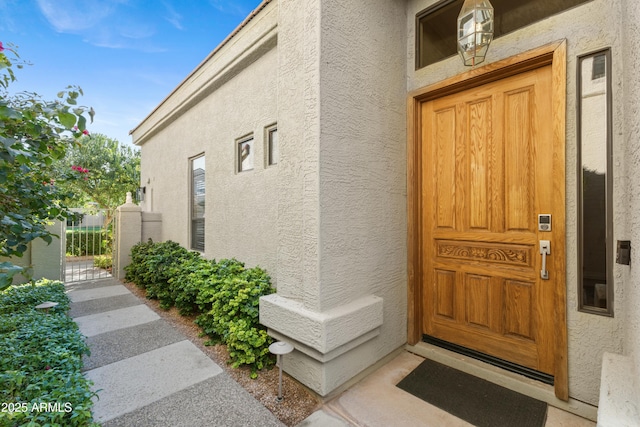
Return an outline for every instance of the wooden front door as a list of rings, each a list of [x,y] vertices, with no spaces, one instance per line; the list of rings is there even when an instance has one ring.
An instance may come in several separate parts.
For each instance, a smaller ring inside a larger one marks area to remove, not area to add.
[[[420,193],[418,210],[420,235],[421,329],[424,334],[554,376],[565,352],[558,348],[558,333],[563,334],[564,311],[558,292],[564,295],[564,191],[557,191],[560,186],[564,187],[564,155],[561,163],[557,157],[564,147],[558,147],[557,129],[554,125],[553,70],[551,65],[544,65],[470,88],[417,103]],[[550,253],[546,259],[547,280],[541,277],[542,263],[540,241],[550,241]],[[551,215],[551,231],[539,231],[538,214]]]

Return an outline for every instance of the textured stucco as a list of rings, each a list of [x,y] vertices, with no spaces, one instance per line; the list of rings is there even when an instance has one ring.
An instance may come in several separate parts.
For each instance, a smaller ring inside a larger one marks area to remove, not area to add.
[[[327,393],[406,342],[406,219],[405,30],[404,1],[354,2],[345,3],[333,0],[279,1],[278,53],[280,70],[278,87],[281,154],[279,185],[278,229],[279,233],[278,276],[278,305],[266,300],[261,309],[261,320],[274,334],[314,348],[318,353],[298,351],[292,355],[290,373],[320,394]],[[367,328],[353,328],[349,335],[340,327],[319,328],[314,320],[334,311],[348,310],[349,304],[374,296],[380,300],[384,322],[374,337]],[[316,343],[338,342],[345,351],[329,361],[327,355],[331,348]],[[320,334],[310,343],[306,334]]]
[[[307,291],[307,286],[318,283],[317,263],[318,249],[318,151],[319,118],[317,109],[319,93],[318,76],[319,5],[310,0],[279,0],[278,34],[278,107],[280,155],[278,185],[278,294],[296,301],[303,300],[305,295],[313,294],[313,290]]]
[[[37,239],[31,242],[30,248],[31,256],[31,261],[33,268],[33,280],[38,280],[42,278],[46,278],[52,280],[64,280],[65,268],[65,254],[66,242],[65,229],[64,224],[58,220],[45,226],[47,230],[54,235],[53,240],[49,245],[43,239]]]
[[[31,242],[22,257],[0,257],[0,262],[10,262],[21,267],[33,267],[32,276],[28,279],[21,274],[18,274],[13,277],[13,284],[18,284],[27,282],[32,279],[37,280],[44,278],[52,280],[64,280],[65,268],[65,251],[66,243],[63,223],[56,220],[45,227],[53,236],[52,244],[47,244],[43,239],[37,239]]]
[[[279,327],[278,332],[285,336],[294,337],[296,341],[317,351],[318,359],[327,360],[326,355],[349,343],[365,335],[371,337],[379,334],[367,334],[383,324],[383,300],[378,297],[371,295],[321,313],[306,309],[302,303],[297,303],[274,294],[261,298],[260,317],[262,323],[275,325]]]
[[[576,87],[576,56],[611,46],[613,55],[613,85],[614,205],[614,239],[623,239],[625,234],[624,218],[630,210],[627,206],[629,195],[623,179],[625,159],[623,147],[624,139],[620,130],[623,126],[621,97],[624,78],[622,72],[621,37],[622,3],[627,1],[594,0],[494,40],[489,48],[486,63],[494,62],[561,39],[567,39],[566,175],[566,272],[568,339],[569,393],[571,397],[592,404],[598,404],[601,362],[604,351],[622,353],[624,332],[625,306],[621,303],[629,282],[624,277],[624,268],[614,265],[615,285],[615,317],[611,318],[579,312],[577,294],[577,226]],[[408,90],[416,89],[468,70],[457,56],[418,70],[413,70],[415,42],[415,14],[436,2],[425,0],[410,0],[408,4],[407,23],[408,29],[407,62],[410,67],[408,74]]]
[[[640,80],[638,76],[637,64],[640,60],[640,10],[636,1],[628,0],[623,2],[622,19],[623,44],[621,54],[624,59],[621,70],[624,77],[622,85],[622,99],[624,110],[624,125],[621,130],[623,141],[621,150],[624,156],[618,161],[624,174],[620,178],[620,186],[626,189],[621,206],[624,216],[621,220],[621,229],[616,238],[632,241],[631,266],[620,266],[619,276],[625,285],[623,298],[619,299],[618,305],[624,304],[626,315],[623,319],[625,323],[624,354],[630,358],[631,372],[626,372],[626,378],[631,379],[631,387],[637,408],[640,409],[640,309],[640,238],[640,171]]]
[[[161,237],[189,247],[189,159],[204,152],[206,164],[205,255],[210,258],[233,257],[265,267],[277,285],[277,304],[264,303],[263,321],[274,333],[299,344],[303,350],[294,353],[291,366],[300,366],[296,378],[324,395],[403,344],[406,340],[405,85],[405,17],[403,1],[378,2],[375,7],[364,1],[347,9],[339,1],[317,0],[296,1],[284,0],[270,3],[210,59],[202,64],[132,132],[142,151],[141,184],[147,188],[143,210],[162,213]],[[255,159],[264,159],[263,128],[277,122],[280,157],[277,166],[265,167],[257,161],[253,172],[234,173],[234,141],[253,132]],[[346,44],[344,37],[354,38],[358,34],[367,34],[371,39]]]
[[[134,142],[141,144],[141,185],[146,186],[145,210],[162,213],[161,234],[163,240],[174,240],[189,249],[189,218],[190,158],[204,153],[206,166],[205,257],[218,259],[235,257],[250,266],[261,265],[276,279],[277,230],[275,226],[277,214],[277,166],[267,166],[264,162],[264,128],[277,122],[277,59],[274,28],[277,24],[277,9],[273,4],[269,6],[221,50],[219,58],[203,65],[152,114],[150,119],[134,130]],[[236,139],[251,134],[254,138],[254,169],[236,174]]]
[[[125,277],[125,267],[131,263],[131,248],[141,241],[141,233],[142,223],[141,208],[133,203],[128,202],[116,208],[115,220],[117,225],[115,231],[115,238],[114,236],[115,246],[113,256],[113,273],[117,279],[122,279]]]

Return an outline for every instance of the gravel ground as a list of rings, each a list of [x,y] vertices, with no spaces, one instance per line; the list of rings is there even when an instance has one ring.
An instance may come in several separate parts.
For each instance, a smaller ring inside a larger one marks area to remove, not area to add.
[[[276,367],[272,369],[260,371],[257,379],[250,379],[250,370],[246,368],[234,369],[226,363],[229,358],[226,346],[221,344],[210,346],[205,346],[206,337],[199,337],[200,329],[194,322],[195,316],[188,317],[179,315],[178,311],[174,308],[167,310],[160,309],[158,300],[148,300],[144,291],[131,283],[123,283],[129,290],[159,315],[183,334],[224,370],[237,382],[274,414],[281,422],[288,426],[295,426],[310,415],[321,406],[320,400],[304,386],[288,375],[283,372],[283,402],[277,402],[278,384],[278,375],[279,371]]]

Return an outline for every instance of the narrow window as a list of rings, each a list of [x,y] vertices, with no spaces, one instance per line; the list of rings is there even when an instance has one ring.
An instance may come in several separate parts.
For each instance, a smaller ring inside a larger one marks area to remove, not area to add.
[[[190,205],[191,227],[191,239],[190,243],[191,249],[204,252],[205,246],[205,223],[204,219],[205,209],[205,159],[204,155],[191,160],[191,201]]]
[[[251,170],[254,168],[254,140],[252,135],[248,137],[244,138],[237,141],[237,158],[238,172],[243,172]]]
[[[578,134],[579,218],[579,277],[578,296],[579,310],[613,317],[613,275],[612,266],[613,254],[612,195],[611,102],[611,72],[610,50],[605,50],[579,57],[577,75]]]
[[[279,159],[279,151],[278,140],[277,127],[278,126],[274,125],[266,128],[266,139],[265,137],[266,144],[267,162],[267,166],[276,165]]]

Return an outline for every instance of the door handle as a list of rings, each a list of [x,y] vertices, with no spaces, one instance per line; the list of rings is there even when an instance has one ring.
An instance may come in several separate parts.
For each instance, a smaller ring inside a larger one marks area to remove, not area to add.
[[[540,254],[542,255],[542,265],[540,273],[541,279],[545,280],[549,280],[549,275],[546,264],[546,259],[547,255],[550,255],[550,240],[540,240],[539,243]]]

